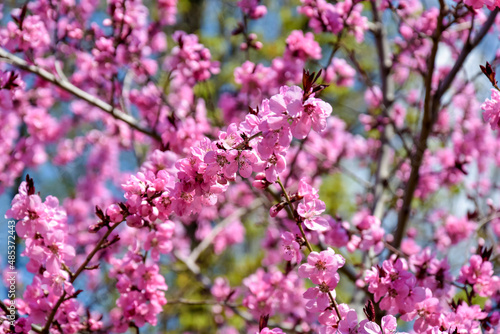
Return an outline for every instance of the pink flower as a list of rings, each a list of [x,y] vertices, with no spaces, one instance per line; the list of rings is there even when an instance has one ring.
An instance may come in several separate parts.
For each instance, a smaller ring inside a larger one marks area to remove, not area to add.
[[[192,34],[188,34],[182,31],[176,31],[171,37],[179,44],[172,49],[169,57],[165,58],[164,67],[166,70],[171,71],[177,76],[176,79],[183,81],[192,86],[194,86],[197,82],[209,79],[211,75],[220,73],[219,63],[211,60],[211,54],[209,50],[199,43],[197,35]]]
[[[293,263],[300,263],[302,258],[301,248],[296,238],[292,233],[288,232],[284,232],[281,236],[281,248],[283,257],[286,261],[290,261]]]
[[[0,30],[0,43],[9,49],[14,50],[18,48],[22,50],[26,50],[30,49],[36,52],[36,54],[42,54],[50,44],[51,40],[44,21],[39,15],[28,15],[24,20],[21,30],[13,21],[9,21],[5,30],[4,29]]]
[[[293,121],[290,128],[293,136],[299,139],[305,138],[310,131],[311,127],[317,132],[322,132],[326,127],[326,118],[331,114],[332,110],[331,106],[323,101],[314,97],[310,97],[307,101],[303,102],[303,90],[297,86],[293,86],[288,88],[284,87],[280,88],[280,93],[272,96],[269,102],[269,107],[271,114],[268,118],[266,123],[270,129],[274,130],[287,127],[287,120]]]
[[[227,149],[232,149],[239,145],[243,140],[239,133],[237,125],[233,123],[228,126],[227,131],[220,131],[219,136],[219,140],[224,148]]]
[[[15,323],[15,333],[25,333],[27,334],[31,332],[31,327],[33,320],[29,318],[19,318]],[[6,329],[5,333],[9,333],[10,331],[10,327],[9,325]]]
[[[335,283],[335,279],[328,279],[327,281],[323,281],[319,286],[309,288],[303,295],[304,298],[309,300],[306,304],[306,309],[310,312],[322,312],[330,306],[330,299],[329,294],[331,293],[334,299],[336,295],[334,289],[337,283]]]
[[[303,92],[301,88],[297,86],[293,86],[291,87],[284,87],[280,88],[280,93],[273,96],[271,98],[269,101],[269,107],[272,113],[276,117],[282,116],[287,114],[294,117],[299,115],[303,108],[302,104]],[[274,122],[269,122],[270,124],[274,124]]]
[[[275,311],[277,302],[278,302],[273,283],[274,279],[272,273],[267,273],[261,268],[259,268],[256,273],[248,277],[243,280],[243,285],[248,289],[243,300],[243,303],[256,318],[260,318],[261,315],[271,314]]]
[[[323,31],[328,31],[336,34],[346,27],[348,27],[348,32],[353,35],[358,43],[362,42],[364,38],[364,33],[368,28],[368,22],[366,17],[361,14],[363,7],[361,4],[353,4],[353,1],[340,2],[333,4],[323,0],[302,0],[302,5],[299,9],[299,13],[303,14],[310,18],[309,25],[314,31],[316,33]]]
[[[455,245],[462,241],[467,239],[472,234],[476,227],[476,223],[468,220],[467,217],[458,218],[451,215],[446,218],[444,225],[436,230],[436,238],[438,241],[438,245],[441,249],[445,249],[452,245]]]
[[[143,290],[149,293],[153,293],[157,290],[167,290],[164,277],[160,274],[158,265],[147,265],[140,263],[134,272],[132,277],[134,284],[138,289]]]
[[[313,33],[309,32],[304,34],[304,32],[300,30],[293,30],[286,40],[287,46],[285,57],[296,57],[301,59],[305,61],[309,58],[314,59],[319,59],[322,57],[321,52],[321,48],[319,44],[315,41]]]
[[[228,280],[222,277],[217,277],[214,281],[214,283],[210,291],[217,301],[221,302],[226,301],[226,300],[229,296],[231,292],[231,288],[229,284]]]
[[[490,100],[487,99],[481,106],[481,108],[484,112],[483,114],[483,118],[485,121],[490,123],[492,130],[498,129],[500,125],[500,92],[495,89],[491,89],[492,96]]]
[[[358,318],[356,313],[354,310],[350,310],[343,318],[343,319],[339,321],[338,326],[338,330],[339,334],[347,334],[356,333],[358,329],[359,325]]]
[[[314,200],[311,200],[304,203],[300,202],[297,208],[298,215],[304,219],[304,225],[308,228],[312,230],[316,230],[323,231],[327,230],[329,226],[328,221],[324,218],[320,217],[326,208],[325,203],[318,199]]]
[[[298,119],[294,119],[291,129],[292,129],[292,133],[296,138],[301,139],[305,138],[309,132],[312,126],[313,130],[319,133],[323,132],[327,126],[326,119],[332,113],[332,109],[331,105],[319,99],[311,97],[304,103],[302,115]]]
[[[418,316],[418,317],[414,324],[414,330],[418,333],[424,333],[427,329],[435,326],[439,326],[440,323],[441,307],[438,299],[432,296],[432,292],[430,289],[426,289],[426,298],[421,302],[417,303],[412,311],[407,313],[402,316],[402,319],[406,321],[411,321]]]
[[[271,183],[276,182],[279,174],[285,170],[286,166],[286,161],[283,153],[273,154],[269,158],[252,167],[253,171],[258,172],[264,172],[266,176],[267,181]]]
[[[337,270],[345,264],[345,259],[339,254],[335,254],[334,250],[330,248],[319,253],[315,252],[311,252],[308,256],[307,263],[303,264],[299,267],[299,276],[305,278],[309,278],[313,283],[318,284],[329,279],[330,286],[335,287],[339,281],[339,277]]]
[[[489,8],[488,9],[492,10],[496,7],[500,7],[500,1],[498,0],[465,0],[464,3],[474,8],[475,9],[480,9],[484,6],[486,6]]]
[[[338,58],[333,58],[331,64],[327,68],[325,74],[325,81],[330,82],[334,82],[337,86],[346,87],[350,87],[354,85],[355,78],[356,72],[344,59]]]
[[[494,281],[492,280],[493,272],[493,265],[490,261],[485,260],[479,255],[472,255],[470,259],[469,265],[465,265],[461,268],[459,277],[458,277],[457,281],[461,283],[473,285],[475,292],[482,296],[488,296],[496,290]]]
[[[297,194],[302,197],[306,200],[312,200],[319,199],[319,191],[311,186],[309,182],[308,183],[306,178],[301,178],[299,182]]]
[[[154,230],[149,233],[146,240],[144,244],[144,249],[147,251],[151,250],[151,256],[153,260],[158,261],[160,257],[160,254],[166,254],[171,252],[173,245],[171,240],[174,232],[175,226],[173,222],[169,220],[163,223],[154,225]]]
[[[59,296],[63,294],[64,290],[71,286],[71,283],[69,281],[69,276],[67,272],[63,270],[58,270],[60,271],[54,274],[48,270],[43,273],[43,284],[47,284],[53,288],[54,295]]]
[[[364,280],[368,285],[369,292],[373,293],[376,302],[380,301],[380,308],[388,311],[392,313],[405,313],[413,311],[416,303],[423,301],[425,298],[425,291],[423,288],[416,286],[417,281],[414,275],[408,271],[408,267],[406,261],[399,258],[392,258],[383,262],[382,267],[377,266],[368,271]]]
[[[176,20],[177,8],[177,0],[159,0],[158,2],[158,6],[160,14],[159,16],[161,19],[161,24],[164,25],[171,25],[175,24]]]
[[[270,328],[266,327],[259,332],[255,334],[286,334],[280,328],[268,329]]]
[[[250,18],[255,20],[260,18],[264,16],[267,12],[267,8],[263,5],[259,5],[259,0],[242,0],[238,1],[237,6],[240,7],[243,12],[244,13],[250,16]]]
[[[381,227],[381,223],[379,219],[375,217],[371,216],[366,216],[356,227],[361,230],[361,241],[358,247],[363,250],[368,250],[371,248],[374,250],[375,254],[379,254],[384,248],[384,240],[385,230]]]
[[[228,156],[228,161],[229,163],[226,170],[230,175],[236,173],[234,172],[239,171],[240,176],[246,178],[250,177],[252,173],[253,167],[258,161],[258,159],[253,152],[245,150],[244,151],[230,150]]]
[[[72,259],[75,255],[75,250],[72,246],[64,244],[64,235],[62,231],[57,231],[59,232],[49,233],[47,236],[45,243],[48,250],[48,256],[46,259],[46,266],[48,271],[52,274],[59,274],[61,268],[61,264],[63,260],[67,261]]]

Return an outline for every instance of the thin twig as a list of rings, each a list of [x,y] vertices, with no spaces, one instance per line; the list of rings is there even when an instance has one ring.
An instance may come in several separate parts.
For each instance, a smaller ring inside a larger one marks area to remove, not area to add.
[[[276,182],[279,184],[286,199],[288,206],[293,213],[293,216],[296,218],[297,224],[299,228],[306,245],[307,249],[308,247],[309,252],[313,252],[313,249],[310,244],[308,240],[301,222],[299,218],[298,220],[298,215],[284,186],[279,177],[278,178]],[[339,320],[343,320],[341,315],[336,301],[331,291],[329,291],[328,294],[330,301],[334,308],[339,319]]]
[[[383,23],[379,9],[379,5],[380,1],[371,0],[371,9],[373,17],[375,30],[373,29],[379,61],[381,85],[384,113],[388,117],[389,110],[394,102],[394,84],[391,73],[392,63],[391,55],[387,36],[387,32]],[[382,220],[384,213],[384,206],[388,196],[385,185],[389,175],[391,160],[391,156],[393,156],[393,151],[389,144],[394,134],[394,130],[391,124],[387,124],[381,134],[381,144],[375,177],[374,199],[371,212],[375,216]]]
[[[98,251],[102,249],[102,246],[109,236],[121,223],[117,223],[110,227],[109,227],[107,231],[94,248],[89,254],[74,274],[71,274],[70,283],[73,283],[80,274],[84,271],[86,267],[93,257]],[[65,290],[54,306],[51,312],[48,317],[45,325],[41,332],[44,334],[48,334],[51,325],[58,310],[60,306],[65,300],[67,294]]]
[[[157,141],[161,141],[160,135],[150,130],[143,127],[136,119],[116,108],[114,108],[109,104],[77,87],[63,77],[59,77],[36,65],[31,65],[21,58],[9,52],[2,48],[0,48],[0,62],[2,59],[5,61],[20,69],[28,71],[47,81],[52,83],[66,91],[113,116],[114,118],[124,122],[134,129],[149,136]]]

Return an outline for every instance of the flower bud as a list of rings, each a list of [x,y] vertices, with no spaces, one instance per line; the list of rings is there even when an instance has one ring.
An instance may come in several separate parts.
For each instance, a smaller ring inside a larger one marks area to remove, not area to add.
[[[264,173],[260,173],[255,176],[255,180],[252,183],[253,187],[257,188],[258,189],[266,189],[271,183],[267,181],[266,177]]]
[[[144,224],[144,220],[143,222],[142,218],[136,215],[131,215],[126,218],[127,224],[128,226],[136,228],[141,228]]]

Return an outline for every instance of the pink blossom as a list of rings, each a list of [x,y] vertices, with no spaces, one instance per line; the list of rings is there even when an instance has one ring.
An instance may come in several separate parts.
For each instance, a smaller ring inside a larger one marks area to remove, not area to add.
[[[481,108],[484,112],[483,113],[483,118],[485,121],[490,123],[492,130],[495,130],[499,128],[500,120],[499,116],[500,114],[500,92],[495,89],[491,89],[492,96],[490,100],[487,99],[481,106]],[[480,4],[480,1],[475,2]]]
[[[481,296],[488,296],[492,293],[494,293],[495,287],[494,288],[495,283],[492,279],[493,271],[493,267],[492,263],[484,259],[479,255],[472,255],[470,259],[470,264],[462,266],[459,277],[457,281],[461,283],[473,285],[474,291]]]
[[[475,9],[479,9],[485,6],[486,6],[491,10],[492,10],[496,7],[500,7],[500,2],[497,0],[465,0],[464,3],[474,8]]]
[[[286,332],[284,332],[279,328],[270,329],[267,327],[265,327],[259,332],[255,334],[283,334]]]
[[[237,4],[245,14],[249,15],[251,19],[258,19],[264,16],[267,12],[267,8],[263,5],[259,5],[260,0],[239,0]]]
[[[180,31],[176,31],[172,37],[179,45],[173,48],[170,56],[165,60],[164,67],[168,70],[173,71],[178,76],[177,80],[185,80],[192,85],[199,81],[207,80],[212,74],[218,74],[220,70],[218,62],[211,60],[211,55],[210,51],[198,42],[198,38],[196,35],[190,34]]]
[[[281,249],[283,257],[286,261],[290,261],[293,263],[300,263],[302,258],[301,248],[296,238],[292,233],[288,232],[284,232],[281,236]]]
[[[161,23],[164,25],[171,25],[175,24],[176,20],[177,8],[177,0],[159,0],[158,2],[158,6],[160,11]]]
[[[327,230],[329,225],[327,220],[319,216],[324,212],[326,207],[324,202],[320,200],[312,200],[303,203],[299,203],[297,209],[298,215],[304,219],[304,225],[308,228],[312,230],[316,230],[323,231]]]
[[[151,250],[151,255],[153,260],[158,261],[161,254],[165,254],[169,253],[173,249],[173,245],[171,239],[174,233],[175,224],[171,221],[167,221],[160,224],[154,224],[154,230],[149,233],[147,238],[144,244],[144,249],[147,251]]]
[[[226,301],[229,296],[230,298],[231,288],[228,281],[228,280],[222,277],[217,277],[214,281],[214,283],[211,289],[211,292],[214,297],[220,302]]]
[[[345,259],[340,255],[335,253],[334,249],[328,248],[328,249],[319,253],[315,252],[310,253],[307,259],[307,263],[303,264],[299,267],[299,273],[300,277],[312,279],[310,280],[317,285],[326,280],[331,279],[329,282],[331,286],[335,287],[339,280],[339,276],[337,270],[345,264]]]
[[[244,241],[245,232],[245,228],[239,220],[236,220],[231,223],[221,232],[215,237],[214,242],[214,251],[216,254],[220,254],[229,246],[240,243]]]
[[[304,34],[301,30],[293,30],[286,40],[287,46],[287,51],[286,51],[289,55],[289,57],[297,57],[305,61],[309,58],[314,59],[321,59],[321,48],[318,43],[314,39],[314,35],[310,32]]]
[[[354,85],[356,71],[348,64],[346,60],[339,58],[333,58],[331,64],[327,68],[325,74],[325,81],[330,82],[334,82],[337,86],[346,87],[350,87]]]
[[[303,295],[304,298],[309,300],[306,304],[306,309],[310,312],[323,312],[326,308],[330,306],[330,299],[329,294],[332,294],[335,299],[335,291],[334,289],[336,285],[335,279],[332,280],[328,279],[327,281],[323,281],[319,286],[309,288]]]

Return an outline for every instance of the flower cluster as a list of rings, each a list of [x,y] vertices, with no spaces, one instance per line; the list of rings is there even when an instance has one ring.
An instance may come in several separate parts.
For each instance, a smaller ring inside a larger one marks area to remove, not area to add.
[[[491,89],[491,99],[487,100],[481,105],[481,109],[484,111],[483,116],[484,120],[490,123],[492,129],[495,130],[499,128],[500,120],[500,92],[495,89]]]
[[[340,278],[337,270],[345,265],[345,259],[340,255],[335,253],[333,249],[330,248],[319,253],[315,252],[311,252],[307,259],[307,263],[302,264],[299,268],[299,276],[303,278],[308,278],[317,286],[309,288],[304,294],[304,298],[309,300],[306,305],[306,309],[311,312],[323,312],[330,306],[333,301],[331,298],[335,298],[335,290]]]
[[[398,313],[403,314],[413,311],[415,303],[419,303],[425,299],[425,290],[417,285],[416,277],[408,270],[408,265],[406,261],[400,258],[396,259],[392,258],[383,262],[381,267],[374,267],[366,273],[365,281],[368,285],[368,289],[374,296],[375,302],[380,302],[380,308],[394,314]]]
[[[310,18],[309,24],[312,29],[317,33],[321,31],[327,31],[336,34],[340,32],[344,27],[348,27],[349,31],[356,39],[359,44],[364,40],[364,33],[368,28],[367,19],[361,14],[362,10],[362,5],[351,0],[339,2],[335,4],[331,4],[324,0],[301,0],[302,4],[298,11]]]
[[[328,334],[332,333],[347,334],[353,333],[366,334],[377,334],[394,333],[396,332],[397,322],[395,317],[391,315],[387,315],[382,318],[380,327],[377,323],[376,324],[374,315],[368,307],[373,306],[373,304],[368,303],[364,310],[369,319],[358,321],[358,317],[355,310],[351,309],[345,304],[341,304],[339,307],[342,318],[343,319],[338,322],[337,333],[333,327],[326,327],[323,332]],[[401,331],[397,333],[403,334]]]
[[[304,289],[303,282],[297,275],[292,272],[285,276],[282,272],[275,268],[267,273],[260,269],[254,274],[244,279],[243,282],[245,289],[243,301],[243,305],[249,309],[253,316],[257,319],[264,315],[273,315],[277,313],[288,314],[293,314],[296,319],[300,319],[305,317],[304,310],[304,300],[301,295]]]
[[[300,0],[300,20],[281,3],[256,0],[242,0],[213,9],[209,2],[122,0],[36,0],[12,11],[15,1],[0,5],[0,120],[0,194],[15,185],[19,188],[5,217],[15,219],[26,271],[19,274],[15,321],[10,321],[11,300],[0,301],[0,333],[78,333],[152,330],[161,324],[184,331],[217,331],[223,334],[254,333],[396,334],[399,327],[418,334],[497,333],[500,326],[500,280],[497,270],[500,232],[497,171],[500,164],[499,107],[500,95],[495,73],[500,51],[481,70],[493,88],[490,99],[482,102],[478,76],[468,76],[464,61],[498,25],[499,0],[459,0],[439,6],[421,1]],[[26,171],[36,174],[41,190],[64,184],[44,200],[29,177],[19,183]],[[100,306],[95,301],[104,290],[113,299]],[[453,63],[441,62],[443,46]],[[324,69],[312,74],[304,68]],[[54,182],[55,166],[60,182]]]
[[[209,50],[199,43],[197,35],[189,34],[182,31],[176,31],[172,36],[178,45],[173,48],[169,57],[165,59],[164,69],[173,73],[178,81],[184,81],[192,85],[193,85],[197,82],[209,79],[211,75],[219,73],[219,63],[211,60],[211,54]]]
[[[496,7],[500,7],[500,2],[497,0],[465,0],[464,3],[474,8],[475,9],[479,9],[485,6],[492,10]]]
[[[24,6],[24,9],[19,11],[16,22],[8,21],[6,28],[0,30],[0,43],[11,51],[24,50],[22,51],[31,50],[36,50],[37,54],[41,55],[49,47],[51,40],[43,19],[37,15],[26,15],[26,9]]]
[[[262,17],[267,14],[267,10],[266,6],[259,4],[260,0],[240,0],[237,4],[245,14],[249,16],[252,19],[258,19]]]
[[[24,302],[27,306],[22,313],[28,315],[25,321],[29,323],[44,323],[60,298],[65,295],[72,296],[79,294],[72,285],[72,274],[69,268],[72,266],[75,253],[68,231],[66,212],[60,207],[57,198],[49,195],[43,203],[39,194],[35,194],[35,188],[32,179],[27,176],[26,181],[23,181],[19,187],[19,193],[14,197],[11,208],[7,211],[6,216],[18,220],[16,231],[18,235],[25,240],[26,247],[21,255],[30,258],[25,269],[34,274],[33,282],[26,288],[23,296]],[[78,317],[80,303],[73,299],[68,299],[59,306],[61,310],[55,318],[68,333],[75,333],[83,328]]]
[[[470,259],[470,264],[462,267],[458,278],[458,282],[470,285],[479,296],[489,297],[500,291],[500,281],[498,276],[493,276],[493,264],[479,255],[472,255]]]
[[[138,254],[130,251],[122,260],[115,259],[111,262],[114,268],[109,275],[117,280],[117,290],[121,294],[115,304],[119,307],[110,312],[114,322],[115,330],[120,333],[126,332],[130,325],[130,321],[133,321],[136,326],[141,327],[147,322],[153,326],[157,324],[157,316],[162,310],[162,308],[167,302],[164,291],[168,288],[165,282],[165,278],[160,274],[158,265],[144,263],[144,259]]]

